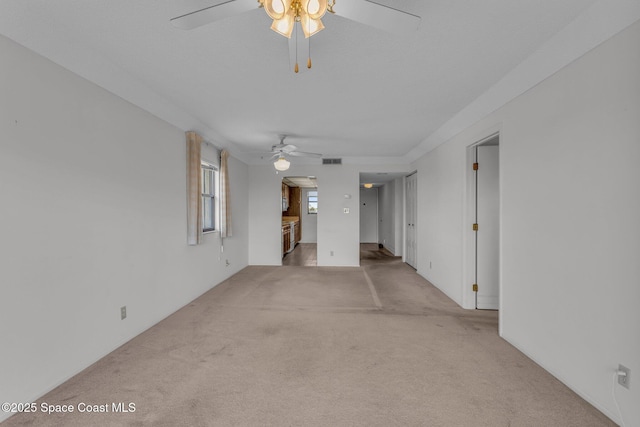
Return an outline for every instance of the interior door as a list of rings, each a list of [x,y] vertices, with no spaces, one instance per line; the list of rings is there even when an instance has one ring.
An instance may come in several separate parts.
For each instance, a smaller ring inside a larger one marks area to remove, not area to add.
[[[477,220],[478,228],[476,235],[476,265],[478,289],[477,294],[477,309],[499,309],[499,148],[496,144],[491,146],[477,146],[477,157],[478,169],[476,173],[476,181]]]
[[[405,188],[406,189],[405,194],[406,219],[405,228],[405,262],[414,268],[417,268],[417,243],[416,234],[417,212],[417,173],[415,173],[406,177]]]

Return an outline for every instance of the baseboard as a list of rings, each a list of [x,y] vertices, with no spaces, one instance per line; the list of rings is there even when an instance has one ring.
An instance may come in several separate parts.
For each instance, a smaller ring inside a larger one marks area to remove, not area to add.
[[[175,310],[167,314],[155,322],[152,320],[150,325],[143,326],[139,330],[135,331],[133,336],[119,341],[112,347],[103,354],[93,359],[88,363],[83,363],[83,366],[65,376],[60,380],[55,381],[33,395],[23,402],[35,402],[42,397],[53,390],[71,379],[132,340],[180,310],[187,306],[200,297],[248,266],[246,264],[235,272],[230,274],[225,278],[214,284],[186,303]],[[16,413],[7,413],[0,410],[0,423],[12,417]]]
[[[499,310],[499,300],[498,296],[489,296],[477,295],[477,305],[478,309],[495,310]]]
[[[383,245],[383,247],[395,256],[397,256],[395,249],[395,247],[386,245]]]
[[[563,376],[551,369],[543,363],[540,362],[537,358],[533,357],[527,349],[522,346],[515,343],[511,340],[503,335],[500,337],[502,338],[531,360],[557,379],[583,399],[586,401],[618,425],[622,425],[622,420],[620,420],[618,414],[614,414],[608,409],[602,406],[599,402],[595,401],[592,396],[580,389],[571,385],[571,383]]]
[[[454,298],[445,290],[439,286],[435,282],[430,279],[424,274],[419,270],[416,270],[417,274],[424,278],[426,280],[442,292],[450,299],[455,303],[462,308],[464,308],[464,306]]]
[[[45,387],[43,391],[39,392],[35,395],[33,395],[25,401],[29,403],[34,402],[61,385],[90,367],[105,357],[146,331],[164,319],[161,320],[140,332],[131,338],[125,339],[118,344],[111,350],[81,368],[66,376],[61,380],[56,381],[48,386]],[[5,413],[4,411],[0,413],[0,423],[16,414],[17,413]],[[175,311],[179,311],[182,307],[181,308]],[[169,317],[172,313],[166,317]]]

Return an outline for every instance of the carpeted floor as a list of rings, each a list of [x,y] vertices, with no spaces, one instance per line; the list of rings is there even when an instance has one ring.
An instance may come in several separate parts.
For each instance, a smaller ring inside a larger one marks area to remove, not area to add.
[[[39,400],[51,404],[133,402],[136,412],[123,413],[19,414],[3,423],[3,427],[26,425],[56,426],[420,426],[611,426],[612,422],[497,335],[497,312],[462,310],[408,266],[373,244],[362,247],[362,268],[292,267],[249,267],[110,354]]]

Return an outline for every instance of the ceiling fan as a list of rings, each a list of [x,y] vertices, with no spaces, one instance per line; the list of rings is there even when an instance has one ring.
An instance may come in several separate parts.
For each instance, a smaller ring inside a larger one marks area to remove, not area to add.
[[[297,150],[297,146],[283,143],[287,135],[282,135],[279,144],[273,145],[270,152],[267,154],[271,154],[270,160],[275,160],[274,165],[275,168],[280,171],[284,171],[288,169],[291,163],[287,159],[287,157],[304,157],[319,158],[323,156],[318,153],[302,152]]]
[[[284,36],[289,38],[289,47],[290,61],[295,72],[299,71],[297,60],[298,56],[307,57],[307,68],[311,68],[311,60],[309,54],[309,37],[325,28],[320,18],[327,12],[389,32],[403,35],[416,31],[421,20],[419,16],[368,0],[339,0],[336,6],[336,0],[229,0],[224,2],[189,12],[170,19],[171,23],[178,28],[189,30],[223,19],[259,8],[264,8],[267,13],[273,20],[271,29]],[[301,38],[300,47],[297,43]]]

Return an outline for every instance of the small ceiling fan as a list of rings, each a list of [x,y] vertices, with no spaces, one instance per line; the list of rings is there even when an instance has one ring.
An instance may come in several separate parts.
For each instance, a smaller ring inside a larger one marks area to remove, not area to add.
[[[297,60],[298,56],[307,57],[307,68],[311,68],[309,42],[310,36],[322,30],[324,26],[321,19],[327,12],[389,32],[403,35],[416,31],[421,20],[419,16],[368,0],[336,0],[313,0],[230,0],[189,12],[170,19],[171,23],[178,28],[189,30],[223,19],[259,8],[264,8],[266,12],[273,20],[271,29],[289,39],[289,47],[290,61],[296,74],[299,70]],[[299,47],[297,39],[301,39]]]
[[[279,144],[273,145],[270,152],[267,154],[271,154],[270,160],[275,160],[274,166],[277,170],[282,171],[287,170],[291,164],[287,159],[287,157],[302,157],[321,158],[323,154],[298,151],[296,145],[286,144],[284,142],[286,135],[282,135]]]

